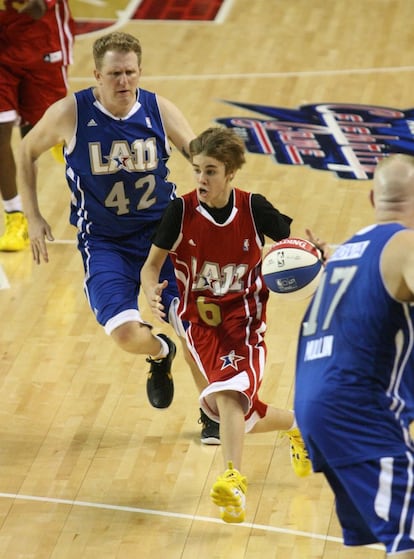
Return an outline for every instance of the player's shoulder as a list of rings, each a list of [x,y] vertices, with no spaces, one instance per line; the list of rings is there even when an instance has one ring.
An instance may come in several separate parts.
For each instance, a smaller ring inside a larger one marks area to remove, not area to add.
[[[154,93],[154,95],[160,107],[164,108],[168,108],[172,106],[175,106],[173,102],[167,98],[157,93]]]
[[[181,219],[183,213],[184,205],[184,201],[182,197],[176,197],[169,202],[165,210],[164,214],[164,218],[169,219]]]
[[[397,250],[403,252],[408,251],[406,252],[414,251],[414,230],[410,228],[401,228],[403,229],[396,230],[390,237],[386,244],[386,249],[393,251]]]
[[[150,90],[139,87],[137,90],[137,99],[140,104],[156,103],[159,98],[157,94]]]
[[[251,193],[250,196],[252,209],[255,215],[264,213],[269,214],[278,214],[280,213],[278,209],[263,195],[259,193]],[[291,224],[292,218],[284,214],[279,214],[285,217]]]
[[[73,117],[75,113],[76,105],[75,98],[72,94],[68,94],[51,105],[48,108],[45,113],[45,117],[58,118],[64,119]]]
[[[268,208],[271,206],[273,206],[269,200],[262,194],[253,192],[251,193],[246,193],[249,194],[251,199],[251,202],[253,207],[259,209],[264,208]]]
[[[182,112],[181,111],[174,102],[167,98],[158,94],[154,94],[161,114],[164,119],[176,119],[182,116]]]
[[[410,228],[401,227],[403,228],[391,228],[392,233],[386,241],[381,250],[380,263],[380,269],[384,284],[389,294],[395,299],[401,301],[412,301],[414,297],[414,230]]]
[[[70,94],[66,97],[71,97],[75,100],[83,100],[91,102],[97,101],[98,100],[96,96],[95,95],[95,88],[93,87],[89,87],[75,91],[73,94]]]

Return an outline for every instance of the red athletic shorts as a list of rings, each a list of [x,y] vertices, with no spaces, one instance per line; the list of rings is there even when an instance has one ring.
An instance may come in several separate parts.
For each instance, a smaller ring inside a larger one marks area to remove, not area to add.
[[[215,328],[205,327],[192,323],[186,331],[186,336],[190,351],[199,367],[210,383],[200,396],[200,404],[206,414],[215,421],[219,421],[218,411],[215,402],[215,393],[219,391],[228,390],[240,392],[245,416],[246,432],[250,431],[258,420],[266,415],[267,405],[260,400],[258,393],[263,377],[267,350],[263,338],[265,327],[263,323],[255,320],[245,325],[239,321],[232,321],[228,319],[221,326]]]
[[[58,62],[41,62],[34,67],[25,67],[18,65],[9,65],[0,63],[0,122],[8,122],[13,121],[20,115],[21,122],[33,125],[40,119],[48,107],[56,101],[64,97],[67,93],[67,69]]]

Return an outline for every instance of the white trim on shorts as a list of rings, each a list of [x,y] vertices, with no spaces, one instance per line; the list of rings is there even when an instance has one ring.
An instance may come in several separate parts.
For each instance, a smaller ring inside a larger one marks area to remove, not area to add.
[[[135,309],[129,309],[119,313],[107,321],[104,326],[105,334],[110,335],[118,327],[126,323],[131,322],[138,322],[152,328],[151,324],[143,320],[141,316],[139,311]]]
[[[206,415],[215,422],[219,423],[220,419],[215,399],[215,393],[227,390],[235,391],[240,393],[243,411],[246,416],[249,411],[251,406],[249,399],[243,391],[249,387],[249,379],[246,372],[242,371],[237,375],[225,381],[217,381],[210,384],[202,391],[199,398],[200,406]],[[257,412],[254,412],[245,423],[245,432],[248,433],[261,418]]]
[[[18,113],[14,110],[7,110],[9,111],[0,112],[0,123],[10,123],[8,122],[18,123],[20,119]]]
[[[177,311],[179,303],[179,297],[174,297],[171,302],[169,307],[168,316],[168,322],[173,328],[176,334],[181,338],[185,338],[185,330],[181,318],[178,316]]]

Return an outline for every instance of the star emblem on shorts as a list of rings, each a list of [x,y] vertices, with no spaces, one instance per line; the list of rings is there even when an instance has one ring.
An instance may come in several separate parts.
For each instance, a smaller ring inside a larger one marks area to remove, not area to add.
[[[233,367],[237,372],[238,370],[238,362],[244,359],[244,358],[245,357],[236,355],[235,351],[231,350],[227,355],[220,357],[220,358],[223,362],[221,369],[222,370],[229,366]]]

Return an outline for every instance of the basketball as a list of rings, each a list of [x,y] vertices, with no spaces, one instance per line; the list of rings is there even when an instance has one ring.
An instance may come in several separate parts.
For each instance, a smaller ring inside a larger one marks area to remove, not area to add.
[[[284,239],[274,244],[265,255],[262,262],[262,273],[267,287],[273,292],[286,298],[294,300],[302,300],[308,298],[315,292],[324,269],[321,251],[312,243],[304,239],[291,237]]]

